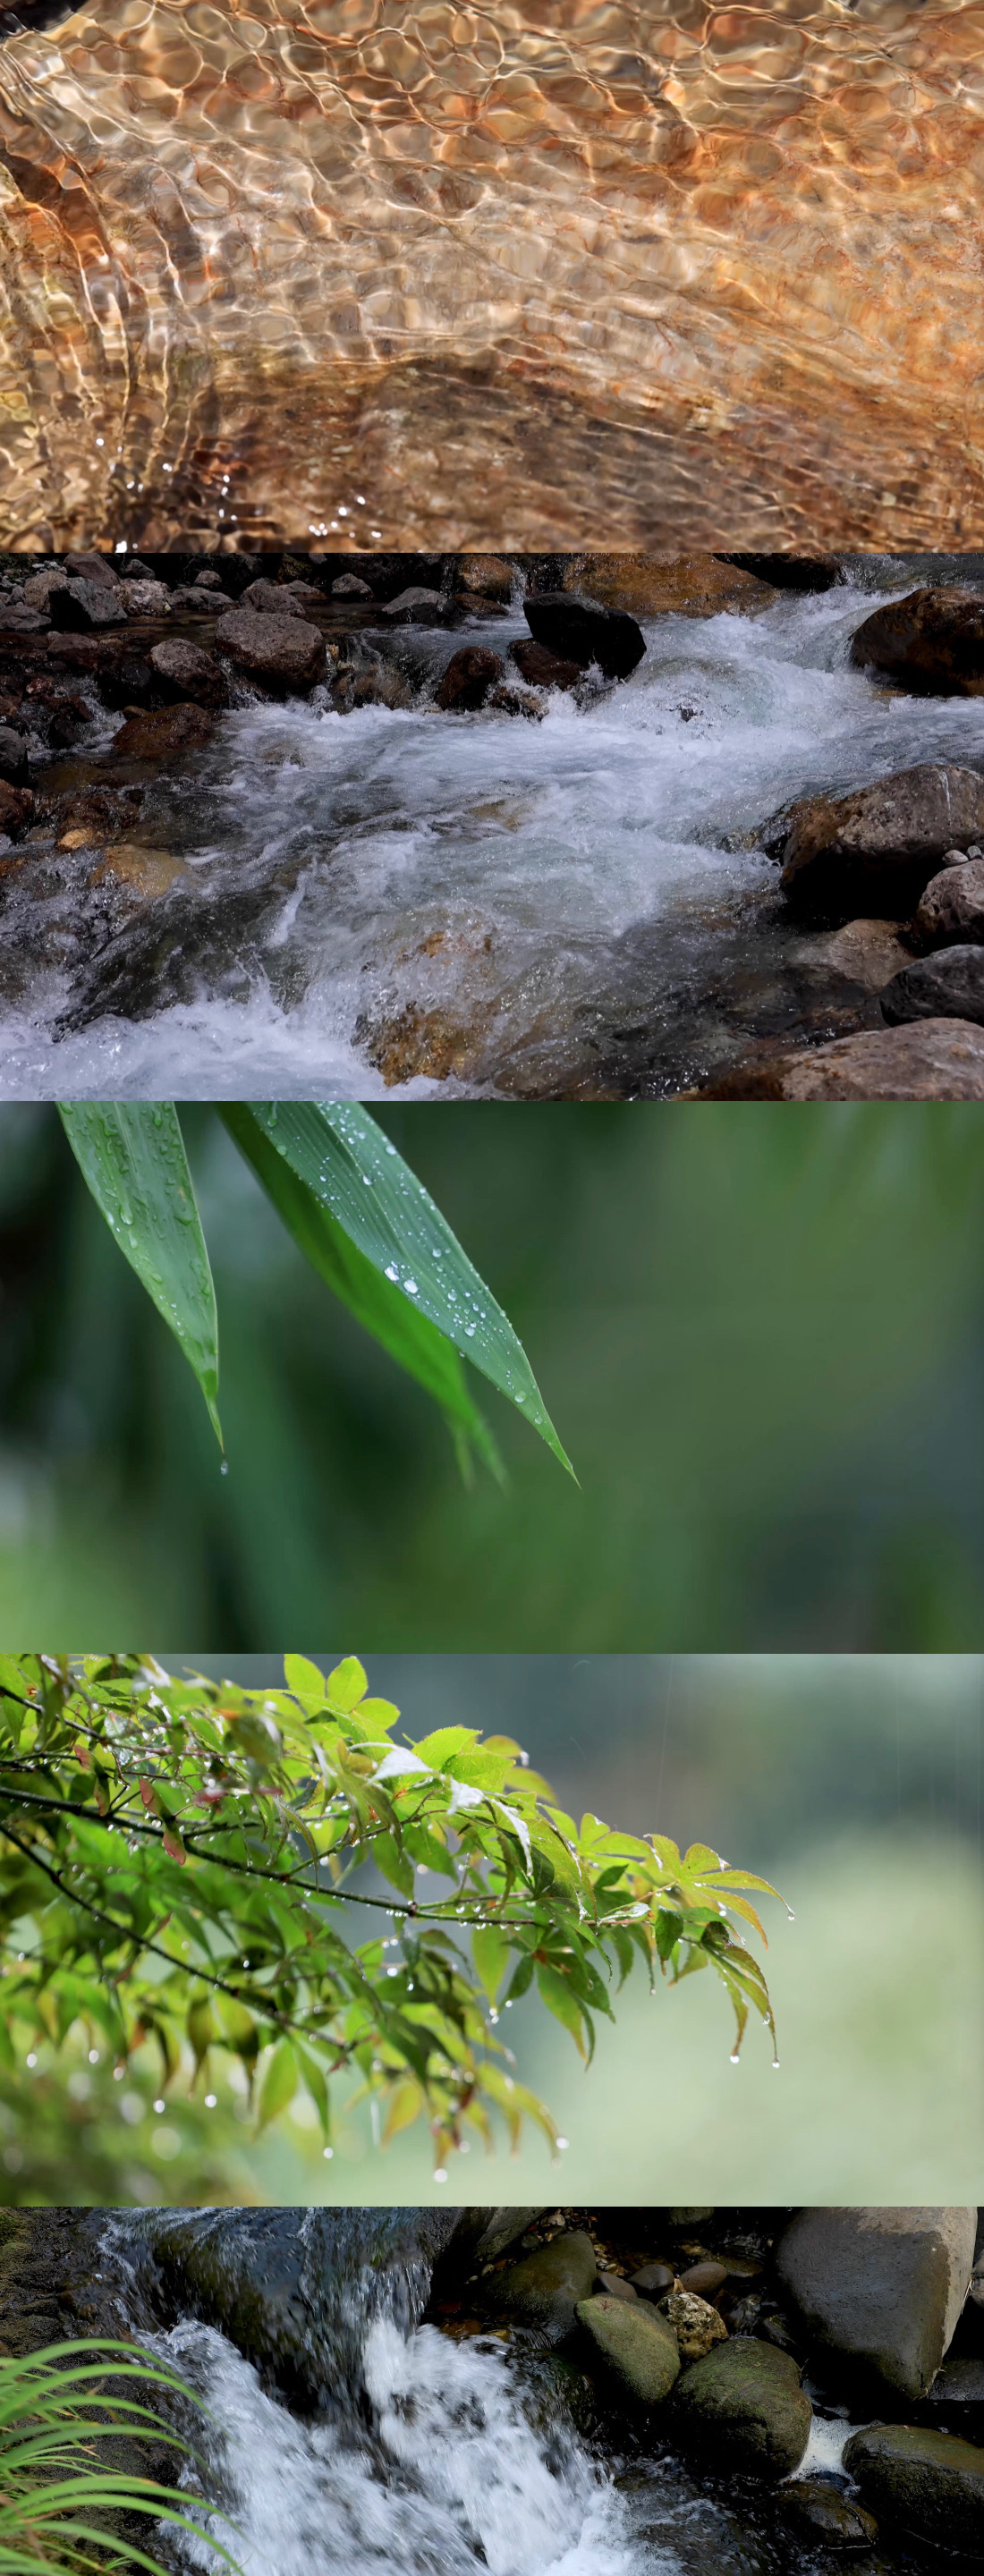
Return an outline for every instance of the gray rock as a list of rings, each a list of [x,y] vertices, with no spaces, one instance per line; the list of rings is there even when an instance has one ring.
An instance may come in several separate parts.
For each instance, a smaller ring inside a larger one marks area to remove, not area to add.
[[[60,567],[54,566],[29,577],[23,585],[22,597],[26,605],[47,612],[50,604],[50,597],[53,590],[66,589],[68,585],[68,577]]]
[[[0,604],[0,631],[17,634],[38,634],[47,631],[51,621],[48,612],[28,605],[23,598],[15,598],[11,601]]]
[[[121,596],[128,616],[135,618],[162,618],[170,614],[172,595],[166,584],[152,577],[141,578],[129,577],[121,587]]]
[[[819,2540],[828,2547],[848,2548],[855,2551],[869,2548],[877,2538],[878,2526],[874,2517],[861,2506],[821,2479],[793,2482],[780,2488],[776,2503],[784,2518],[793,2522],[805,2540]]]
[[[716,2470],[778,2480],[787,2476],[799,2465],[807,2446],[812,2418],[811,2404],[801,2385],[800,2369],[792,2357],[771,2345],[749,2338],[731,2339],[683,2372],[673,2396],[673,2418],[681,2439],[711,2460]]]
[[[441,612],[444,606],[443,598],[440,591],[420,586],[410,586],[384,605],[381,612],[385,617],[395,622],[431,623],[436,621],[436,613]]]
[[[984,860],[952,853],[955,864],[947,864],[929,883],[923,893],[912,923],[913,940],[919,944],[934,946],[968,942],[984,942]]]
[[[913,911],[929,880],[954,848],[963,848],[984,838],[984,780],[973,770],[950,763],[919,765],[837,798],[823,793],[796,801],[789,810],[781,847],[783,889],[793,908],[814,918],[843,921],[860,915],[902,918]]]
[[[638,2294],[629,2281],[618,2273],[602,2269],[598,2273],[598,2291],[600,2295],[610,2296],[623,2301],[636,2301]]]
[[[949,2346],[969,2285],[974,2255],[976,2212],[959,2208],[835,2207],[803,2210],[794,2217],[776,2247],[776,2272],[810,2342],[849,2358],[909,2399],[925,2396]]]
[[[607,677],[626,677],[643,657],[646,649],[644,636],[636,620],[624,610],[609,608],[577,592],[527,594],[523,609],[534,640],[559,657],[584,669],[595,663]]]
[[[893,1025],[923,1019],[952,1018],[984,1024],[984,946],[970,942],[938,949],[928,957],[909,964],[886,985],[881,996],[881,1008],[886,1021]]]
[[[930,2544],[984,2558],[984,2451],[951,2434],[907,2426],[885,2425],[868,2427],[853,2436],[844,2450],[844,2466],[857,2484],[863,2498],[880,2517]]]
[[[341,598],[369,598],[373,596],[370,585],[354,574],[344,574],[334,579],[331,585],[331,596]]]
[[[207,568],[194,577],[193,587],[201,589],[221,590],[223,586],[220,574],[213,569]]]
[[[240,673],[278,691],[288,690],[307,691],[325,674],[325,647],[322,633],[299,615],[257,614],[255,610],[241,605],[220,619],[215,631],[215,647],[227,656]]]
[[[631,2276],[632,2285],[640,2296],[653,2300],[659,2300],[666,2291],[672,2289],[675,2277],[672,2265],[658,2260],[645,2264]]]
[[[285,616],[303,617],[303,607],[293,596],[291,588],[262,577],[248,585],[241,596],[240,605],[246,605],[258,613]]]
[[[496,2276],[489,2286],[490,2303],[496,2312],[512,2317],[517,2323],[538,2329],[551,2343],[560,2343],[573,2329],[578,2304],[590,2297],[596,2279],[596,2258],[590,2238],[582,2231],[572,2231],[562,2234]]]
[[[667,2398],[679,2375],[680,2358],[674,2329],[648,2304],[637,2299],[627,2300],[606,2293],[585,2298],[577,2304],[577,2319],[590,2336],[610,2372],[638,2403],[653,2406]]]
[[[118,584],[119,576],[115,565],[109,556],[95,549],[68,552],[64,558],[64,572],[69,577],[83,580],[114,591]]]
[[[152,670],[169,701],[188,701],[213,709],[226,703],[226,689],[223,675],[211,654],[187,639],[167,638],[152,646],[149,657]]]
[[[49,612],[54,626],[60,631],[87,632],[126,622],[127,610],[121,584],[114,578],[110,584],[103,579],[69,578],[62,587],[52,587],[49,598]]]
[[[521,2237],[530,2225],[545,2214],[542,2207],[494,2207],[480,2206],[462,2208],[458,2216],[453,2239],[455,2254],[460,2248],[469,2251],[476,2266],[493,2260]]]

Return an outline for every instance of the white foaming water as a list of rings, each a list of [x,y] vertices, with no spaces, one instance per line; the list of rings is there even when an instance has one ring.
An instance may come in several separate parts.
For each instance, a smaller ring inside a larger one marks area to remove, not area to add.
[[[556,2424],[536,2430],[503,2348],[492,2340],[458,2343],[427,2325],[407,2338],[385,2318],[368,2327],[363,2354],[364,2406],[341,2422],[302,2423],[262,2390],[255,2370],[215,2328],[188,2322],[152,2342],[202,2393],[214,2418],[204,2435],[229,2519],[211,2525],[238,2559],[245,2576],[471,2576],[484,2565],[492,2576],[627,2576],[641,2561],[630,2549],[625,2507],[574,2437]],[[218,2576],[223,2563],[207,2539],[178,2534],[169,2542],[182,2566]],[[646,2566],[673,2576],[675,2557],[646,2553]]]
[[[226,715],[192,775],[154,784],[143,808],[155,841],[183,859],[218,902],[219,928],[191,929],[182,995],[141,1020],[105,1015],[56,1043],[51,1024],[70,996],[66,976],[45,966],[3,1013],[0,1097],[382,1097],[384,1062],[394,1096],[551,1089],[618,1058],[620,1040],[653,1035],[657,1075],[672,1087],[721,1061],[728,991],[778,975],[800,935],[771,902],[777,874],[759,850],[727,849],[791,798],[824,787],[838,793],[924,759],[981,760],[984,713],[980,700],[893,697],[847,666],[850,635],[865,614],[905,585],[887,565],[884,591],[840,587],[818,597],[784,596],[760,616],[663,617],[646,626],[647,656],[628,681],[582,704],[554,693],[541,724],[492,713],[452,717],[425,706],[337,715],[324,703],[252,706]],[[409,1017],[463,1033],[440,1062],[379,1042]],[[412,631],[406,652],[447,658],[470,635]],[[280,893],[236,925],[236,892],[276,878]],[[527,628],[516,611],[473,632],[500,651]]]

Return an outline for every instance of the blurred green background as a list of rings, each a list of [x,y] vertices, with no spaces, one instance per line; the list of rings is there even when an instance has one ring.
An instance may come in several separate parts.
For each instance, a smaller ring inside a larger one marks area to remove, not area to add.
[[[383,1125],[427,1183],[520,1332],[580,1479],[579,1491],[491,1389],[486,1401],[512,1470],[505,1495],[484,1475],[464,1494],[440,1417],[333,1302],[293,1248],[211,1109],[183,1111],[217,1281],[229,1474],[223,1477],[200,1397],[178,1351],[113,1244],[76,1170],[52,1108],[0,1109],[0,1637],[6,1647],[65,1648],[180,1636],[226,1650],[319,1644],[328,1633],[372,1649],[971,1649],[983,1646],[984,1474],[984,1123],[975,1104],[426,1104],[381,1110]]]
[[[245,2104],[213,2066],[214,2110],[180,2078],[156,2113],[157,2060],[146,2050],[119,2083],[108,2063],[42,2050],[29,2075],[0,2078],[0,2199],[37,2202],[482,2201],[962,2203],[984,2199],[984,1874],[981,1833],[984,1658],[975,1656],[460,1656],[369,1655],[370,1686],[398,1700],[409,1735],[452,1720],[515,1734],[567,1804],[640,1831],[662,1829],[682,1843],[699,1837],[775,1882],[796,1914],[763,1902],[781,2064],[760,2024],[748,2029],[738,2067],[730,2063],[733,2024],[724,1995],[706,1974],[650,1996],[641,1970],[629,1982],[585,2072],[570,2041],[531,1997],[502,2017],[520,2075],[549,2104],[570,2144],[557,2167],[534,2132],[517,2156],[453,2158],[446,2186],[434,2185],[428,2132],[410,2132],[380,2154],[364,2111],[341,2112],[330,2162],[307,2105],[257,2141]],[[277,1659],[171,1654],[171,1670],[190,1662],[247,1683],[277,1679]]]

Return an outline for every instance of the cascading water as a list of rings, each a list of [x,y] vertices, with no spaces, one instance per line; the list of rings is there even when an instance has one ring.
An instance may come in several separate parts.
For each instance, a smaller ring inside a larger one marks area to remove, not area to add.
[[[984,758],[984,722],[978,699],[910,697],[877,687],[847,663],[851,633],[876,603],[929,576],[909,559],[855,562],[849,581],[819,596],[783,595],[755,616],[661,617],[646,624],[647,655],[626,683],[551,695],[542,723],[494,712],[442,715],[432,703],[434,672],[476,635],[502,653],[525,628],[520,609],[472,628],[390,631],[383,642],[405,665],[410,703],[335,714],[323,689],[307,701],[242,706],[223,715],[209,744],[145,786],[136,855],[181,870],[105,950],[84,950],[94,897],[46,877],[42,854],[6,879],[0,986],[0,1097],[337,1097],[490,1095],[656,1095],[717,1078],[761,1036],[780,1042],[877,1022],[877,999],[829,968],[819,942],[788,917],[756,833],[786,800],[821,787],[840,793],[921,760]],[[131,774],[107,761],[115,721],[101,711],[88,750],[38,768],[42,788]],[[980,579],[981,559],[932,560],[933,580]]]

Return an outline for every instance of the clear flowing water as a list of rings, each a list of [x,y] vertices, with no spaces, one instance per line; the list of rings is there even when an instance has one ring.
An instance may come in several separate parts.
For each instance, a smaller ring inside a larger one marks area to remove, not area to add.
[[[407,1096],[661,1094],[714,1078],[758,1041],[832,1035],[877,1019],[877,1000],[830,968],[823,941],[789,920],[756,832],[788,799],[820,787],[843,791],[928,757],[984,763],[984,701],[912,698],[881,689],[847,666],[851,632],[878,599],[912,584],[912,565],[870,558],[852,582],[819,596],[784,596],[757,616],[662,617],[646,626],[647,655],[627,682],[550,696],[542,723],[494,712],[444,715],[432,706],[433,676],[470,633],[407,629],[384,644],[403,655],[416,692],[408,706],[335,714],[323,689],[305,702],[240,706],[221,718],[210,745],[148,786],[134,838],[182,865],[172,889],[144,907],[107,955],[78,967],[69,900],[27,868],[9,880],[0,971],[0,1096],[343,1097]],[[474,630],[501,651],[526,628],[519,609]],[[101,775],[117,719],[101,714],[86,776]],[[50,767],[50,784],[80,774],[76,755]]]
[[[775,6],[716,8],[704,0],[84,0],[5,0],[0,16],[0,344],[0,543],[56,548],[124,535],[150,548],[199,530],[294,543],[365,520],[365,542],[394,546],[972,544],[984,529],[975,307],[979,291],[984,17],[978,0],[786,0]]]

